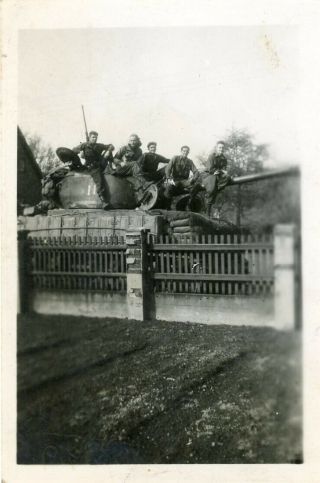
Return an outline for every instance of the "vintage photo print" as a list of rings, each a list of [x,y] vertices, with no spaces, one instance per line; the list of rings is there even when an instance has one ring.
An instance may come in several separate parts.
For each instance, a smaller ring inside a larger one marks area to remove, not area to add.
[[[11,406],[10,420],[4,421],[5,481],[34,481],[45,470],[53,481],[77,481],[83,477],[97,482],[108,474],[108,481],[161,481],[193,480],[228,481],[317,481],[302,475],[314,466],[315,444],[309,443],[311,412],[317,398],[312,394],[317,328],[313,323],[312,285],[307,268],[316,266],[316,253],[310,266],[308,224],[315,225],[314,214],[303,205],[310,201],[313,177],[312,150],[305,123],[309,86],[304,70],[313,55],[304,53],[308,37],[305,17],[295,22],[281,9],[262,16],[245,2],[245,14],[218,8],[215,2],[200,2],[200,12],[192,2],[167,4],[127,1],[120,7],[111,2],[97,2],[93,12],[82,3],[29,2],[17,6],[7,1],[5,15],[4,151],[3,165],[10,155],[14,168],[2,170],[13,187],[2,203],[6,216],[2,224],[11,241],[4,237],[6,314],[2,332],[8,343],[4,356],[4,408]],[[218,16],[215,22],[207,21],[214,11]],[[264,480],[259,475],[261,463],[265,469]],[[13,30],[7,27],[16,12]]]

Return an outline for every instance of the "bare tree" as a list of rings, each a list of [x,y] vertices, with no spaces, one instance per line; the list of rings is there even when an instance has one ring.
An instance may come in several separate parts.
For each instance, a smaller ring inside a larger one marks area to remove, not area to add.
[[[225,154],[229,162],[229,171],[231,175],[236,176],[251,173],[257,173],[262,171],[265,163],[269,156],[267,144],[256,144],[254,141],[254,136],[249,133],[244,129],[231,129],[225,139],[226,146],[225,150]]]
[[[30,148],[43,174],[43,175],[47,175],[52,169],[62,165],[62,163],[56,155],[53,149],[50,144],[46,144],[38,134],[34,133],[35,134],[26,133],[25,137]]]
[[[241,175],[261,172],[269,155],[267,144],[256,144],[252,135],[243,129],[240,130],[232,129],[229,133],[225,140],[226,144],[225,154],[228,159],[229,169],[230,176],[241,176]],[[229,201],[232,204],[236,214],[236,222],[237,226],[241,226],[241,220],[244,214],[245,210],[254,205],[257,199],[260,196],[259,187],[255,184],[243,186],[239,185],[227,194]]]

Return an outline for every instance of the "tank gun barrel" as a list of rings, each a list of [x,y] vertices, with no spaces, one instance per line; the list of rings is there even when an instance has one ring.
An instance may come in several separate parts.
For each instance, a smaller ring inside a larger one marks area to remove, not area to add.
[[[229,185],[239,185],[251,182],[256,181],[272,178],[284,176],[299,176],[300,171],[298,166],[292,166],[294,167],[272,170],[259,173],[241,176],[233,178]]]

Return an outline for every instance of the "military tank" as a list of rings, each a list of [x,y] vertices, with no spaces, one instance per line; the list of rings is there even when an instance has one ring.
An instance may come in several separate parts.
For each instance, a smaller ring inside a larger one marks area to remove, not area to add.
[[[23,216],[19,216],[19,229],[27,229],[32,237],[65,236],[99,236],[122,235],[128,232],[146,228],[154,235],[184,235],[184,236],[219,233],[236,233],[239,229],[234,225],[225,221],[212,219],[200,213],[203,208],[203,198],[200,193],[191,199],[188,193],[179,196],[169,202],[163,195],[162,183],[139,183],[135,177],[119,177],[106,173],[105,179],[109,189],[110,201],[113,209],[106,211],[102,210],[102,203],[96,192],[96,186],[88,172],[79,172],[71,170],[64,175],[57,185],[56,200],[58,208],[50,209],[46,215],[37,213],[34,208],[26,209]],[[229,185],[238,185],[275,177],[296,175],[300,172],[297,167],[292,167],[232,178]]]
[[[179,196],[172,199],[168,206],[168,200],[164,198],[161,183],[147,183],[141,184],[133,177],[120,177],[110,174],[105,174],[106,183],[109,189],[110,197],[110,203],[114,209],[134,209],[138,207],[143,210],[147,211],[156,208],[172,210],[178,209],[184,211],[200,212],[203,208],[197,195],[191,200],[188,193]],[[102,203],[96,192],[96,187],[89,173],[70,171],[61,181],[58,188],[59,192],[58,197],[60,206],[66,209],[89,208],[102,208]],[[229,185],[238,185],[281,176],[295,175],[299,172],[297,167],[281,169],[254,174],[231,178]],[[191,201],[191,205],[187,204]]]

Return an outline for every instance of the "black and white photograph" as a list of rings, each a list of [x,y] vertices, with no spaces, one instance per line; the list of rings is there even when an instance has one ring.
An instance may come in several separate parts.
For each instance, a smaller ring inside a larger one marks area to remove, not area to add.
[[[154,468],[205,468],[214,476],[215,468],[260,465],[287,466],[292,473],[305,465],[305,445],[303,336],[305,331],[303,258],[305,243],[302,180],[305,158],[301,132],[301,32],[294,22],[221,23],[203,22],[137,23],[83,24],[67,27],[64,21],[50,28],[29,22],[29,28],[19,28],[16,33],[15,196],[16,291],[16,308],[12,322],[16,327],[15,364],[16,397],[14,465],[18,468],[104,467],[105,471],[128,467]],[[127,19],[140,2],[125,2],[119,13]],[[67,6],[72,18],[78,11]]]

